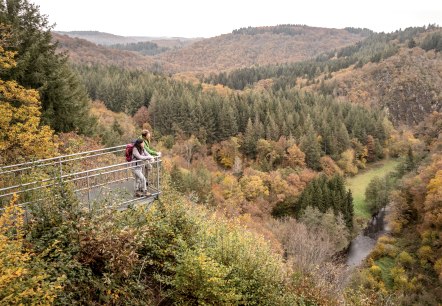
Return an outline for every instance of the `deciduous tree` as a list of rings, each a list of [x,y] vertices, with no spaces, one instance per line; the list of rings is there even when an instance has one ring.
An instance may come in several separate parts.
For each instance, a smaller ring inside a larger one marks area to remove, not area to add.
[[[36,90],[26,89],[14,81],[5,81],[0,78],[0,113],[2,114],[0,118],[0,164],[12,163],[25,159],[29,160],[33,158],[39,159],[54,156],[57,152],[57,143],[56,143],[53,130],[49,126],[40,126],[41,117],[39,95]],[[13,58],[14,53],[6,52],[0,45],[0,68],[3,70],[8,69],[15,65]]]

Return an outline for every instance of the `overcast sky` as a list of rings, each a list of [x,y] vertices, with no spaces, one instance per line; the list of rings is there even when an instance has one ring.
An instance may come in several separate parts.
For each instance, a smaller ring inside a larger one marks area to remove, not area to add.
[[[268,1],[254,0],[225,0],[221,1],[199,0],[130,0],[123,1],[104,0],[28,0],[40,6],[40,12],[48,16],[50,23],[56,23],[56,31],[92,30],[126,36],[208,37],[229,33],[235,29],[250,26],[270,26],[280,24],[304,24],[310,26],[334,28],[355,27],[368,28],[377,32],[390,32],[402,28],[427,25],[433,23],[442,26],[442,0],[364,0],[272,0]]]

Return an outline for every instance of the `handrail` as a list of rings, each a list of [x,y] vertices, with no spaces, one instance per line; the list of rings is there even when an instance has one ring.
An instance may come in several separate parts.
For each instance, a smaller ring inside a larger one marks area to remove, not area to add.
[[[135,163],[150,164],[162,161],[161,160],[160,158],[155,156],[153,162],[145,161],[127,162],[96,168],[78,172],[70,173],[59,176],[59,178],[63,179],[68,178],[75,175],[79,175],[103,170],[120,166],[125,166],[124,169],[132,169],[140,165],[135,164]],[[32,185],[34,184],[47,182],[53,180],[53,178],[48,178],[50,179],[46,179],[37,181],[29,182],[17,185],[0,188],[0,192],[20,187]],[[0,193],[0,197],[2,196]],[[106,171],[105,173],[102,174],[106,174]]]
[[[25,163],[11,165],[2,167],[3,168],[7,168],[16,166],[20,166],[28,164],[33,164],[38,162],[42,162],[46,161],[59,159],[64,157],[68,157],[80,155],[85,155],[90,153],[103,151],[118,148],[123,148],[126,146],[124,145],[120,145],[118,146],[117,146],[105,148],[94,150],[82,152],[74,153],[66,155],[63,155],[45,159],[41,159],[36,161],[25,162]]]
[[[125,145],[121,145],[119,146],[107,148],[91,151],[76,153],[68,155],[64,155],[46,159],[43,159],[35,161],[18,164],[0,167],[0,175],[7,173],[13,173],[18,171],[22,171],[33,168],[37,167],[41,167],[58,164],[66,162],[70,162],[87,158],[99,156],[107,154],[115,153],[120,151],[124,151]],[[106,151],[104,150],[109,150],[109,151],[97,154],[93,155],[87,155],[86,154],[97,152]],[[25,165],[25,168],[20,168],[9,170],[8,169],[15,167],[20,167]],[[68,157],[78,156],[79,154],[81,157],[76,158],[68,159]],[[49,163],[49,161],[54,161],[54,163]],[[111,149],[116,149],[111,151]],[[86,156],[81,156],[81,155],[85,155]]]

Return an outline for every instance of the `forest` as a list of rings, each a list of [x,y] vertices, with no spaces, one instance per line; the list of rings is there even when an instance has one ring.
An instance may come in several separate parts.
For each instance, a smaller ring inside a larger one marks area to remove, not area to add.
[[[138,206],[122,211],[107,208],[117,203],[112,193],[97,202],[93,214],[82,209],[80,201],[68,184],[59,184],[44,191],[49,195],[44,203],[21,206],[16,195],[0,205],[0,304],[7,305],[436,305],[442,303],[442,137],[442,59],[441,55],[442,31],[437,25],[409,28],[389,33],[376,33],[366,29],[345,28],[348,34],[360,36],[360,41],[350,45],[345,40],[311,59],[235,69],[199,72],[191,77],[162,73],[148,65],[136,68],[122,62],[88,61],[93,52],[75,60],[55,41],[48,19],[28,0],[0,1],[0,173],[4,166],[128,143],[144,129],[152,130],[154,147],[162,153],[162,195],[151,207]],[[371,219],[355,208],[352,191],[346,182],[392,158],[398,165],[393,172],[370,181],[365,192],[364,209],[373,216],[386,209],[389,231],[380,236],[368,257],[356,268],[345,264],[351,242],[363,231]],[[106,47],[114,58],[137,52],[136,62],[177,52],[147,42]],[[280,25],[275,27],[243,28],[230,33],[238,37],[259,35],[294,36],[313,30],[303,25]],[[40,179],[48,175],[36,169],[28,179]],[[0,174],[0,188],[7,186],[8,177]]]

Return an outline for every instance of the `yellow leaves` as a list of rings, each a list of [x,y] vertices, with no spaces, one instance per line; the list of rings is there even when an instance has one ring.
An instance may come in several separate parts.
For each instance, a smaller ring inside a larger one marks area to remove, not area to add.
[[[438,201],[442,201],[442,170],[438,170],[440,171],[437,171],[433,179],[432,178],[427,186],[427,201],[430,197],[430,199],[434,198],[434,200]]]
[[[223,195],[225,199],[228,199],[232,197],[243,197],[240,186],[235,176],[228,174],[223,178],[221,182],[221,186],[223,191]]]
[[[397,288],[403,288],[407,286],[408,282],[408,278],[406,274],[405,269],[402,267],[396,266],[391,269],[390,272],[394,282],[394,286]]]
[[[439,278],[439,280],[442,284],[442,257],[441,257],[435,262],[434,267],[434,269],[436,272]]]
[[[375,265],[375,264],[371,266],[369,270],[370,270],[370,273],[374,276],[379,279],[381,278],[381,272],[382,272],[381,268],[377,265]]]
[[[435,174],[433,178],[431,179],[427,185],[427,192],[424,204],[425,210],[424,221],[428,226],[435,227],[439,229],[442,228],[442,170],[438,170]]]
[[[230,269],[206,255],[203,250],[197,250],[193,251],[189,250],[183,254],[183,255],[177,267],[176,275],[173,283],[178,289],[180,295],[178,299],[182,298],[184,303],[190,295],[199,300],[199,304],[234,304],[241,297],[236,291],[234,287],[230,285],[231,282],[228,277]]]
[[[295,167],[299,167],[304,168],[305,166],[305,155],[299,148],[296,144],[291,145],[287,150],[287,161],[289,166],[295,168]]]
[[[31,252],[25,248],[24,244],[23,223],[23,210],[19,207],[15,205],[17,198],[14,194],[12,201],[5,209],[0,217],[0,305],[11,304],[17,305],[20,304],[34,304],[49,305],[54,300],[57,291],[61,290],[61,278],[52,284],[46,280],[47,276],[44,270],[36,264],[36,260],[31,257]]]
[[[0,47],[0,69],[4,69],[5,70],[10,69],[16,66],[16,62],[14,59],[15,55],[18,53],[14,51],[5,51],[3,47],[1,45]]]
[[[347,174],[355,175],[358,171],[358,168],[354,165],[355,159],[355,154],[353,149],[348,149],[341,154],[341,159],[337,162],[340,168]]]
[[[250,175],[252,176],[244,176],[240,179],[240,183],[242,187],[243,192],[245,196],[248,200],[252,200],[257,198],[261,196],[268,196],[269,192],[268,188],[264,185],[263,181],[259,176],[255,175]]]
[[[394,245],[395,241],[395,239],[391,237],[384,235],[379,238],[375,246],[370,255],[371,258],[376,260],[382,257],[387,256],[393,258],[397,257],[398,250],[396,246]]]
[[[412,131],[408,130],[404,131],[402,138],[406,140],[409,145],[414,145],[419,143],[420,141],[417,139],[415,137]]]
[[[223,141],[218,144],[213,146],[212,151],[214,154],[214,156],[222,166],[229,169],[233,167],[235,163],[235,159],[237,158],[238,152],[239,147],[240,147],[238,138],[232,136],[230,139]]]
[[[136,132],[136,128],[134,124],[134,120],[128,115],[122,112],[116,113],[108,109],[102,101],[94,101],[90,110],[91,115],[97,118],[98,122],[101,127],[101,129],[110,131],[115,122],[121,127],[122,135],[113,135],[116,137],[120,137],[120,139],[131,139],[137,136]]]
[[[405,266],[412,266],[410,265],[414,264],[415,260],[408,252],[404,251],[403,251],[398,255],[398,259],[399,263],[400,263]]]
[[[419,258],[422,266],[424,266],[428,261],[432,261],[432,260],[434,256],[434,252],[430,246],[426,245],[424,245],[419,248],[417,252]]]
[[[41,117],[39,95],[37,91],[32,89],[26,89],[18,84],[14,81],[8,81],[0,80],[0,112],[2,115],[0,119],[0,152],[2,157],[0,164],[17,162],[17,158],[41,158],[54,156],[57,151],[57,145],[52,130],[47,126],[40,126],[40,121]],[[0,64],[3,68],[11,66],[13,60],[12,55],[6,52],[0,46]]]

